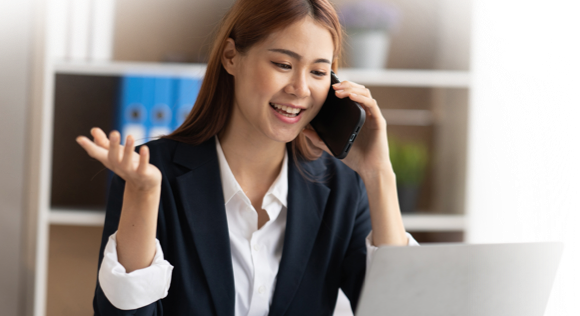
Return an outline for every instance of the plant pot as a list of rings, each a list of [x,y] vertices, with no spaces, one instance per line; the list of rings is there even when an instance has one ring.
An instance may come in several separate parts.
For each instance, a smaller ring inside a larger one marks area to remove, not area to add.
[[[416,206],[418,201],[420,190],[420,186],[410,185],[397,185],[397,191],[400,209],[402,213],[411,213],[416,212]]]
[[[346,50],[349,57],[349,67],[358,68],[385,68],[388,55],[390,40],[387,32],[383,30],[353,30],[355,31],[350,31],[347,40]]]

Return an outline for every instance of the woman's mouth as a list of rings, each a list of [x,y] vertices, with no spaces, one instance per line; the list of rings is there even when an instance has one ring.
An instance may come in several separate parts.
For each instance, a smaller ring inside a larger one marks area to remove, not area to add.
[[[270,106],[276,111],[280,114],[286,117],[290,118],[294,118],[298,116],[301,113],[302,109],[290,107],[273,103],[269,103]]]

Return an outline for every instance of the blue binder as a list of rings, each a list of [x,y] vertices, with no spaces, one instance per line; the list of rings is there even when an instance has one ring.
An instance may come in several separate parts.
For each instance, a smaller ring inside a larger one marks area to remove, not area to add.
[[[121,134],[122,144],[124,144],[126,138],[129,134],[133,136],[136,141],[136,144],[141,144],[146,140],[147,122],[147,110],[145,90],[146,90],[146,78],[142,76],[131,76],[123,76],[121,84],[121,96],[120,105],[118,109],[117,122],[117,129]]]
[[[148,77],[144,77],[144,85],[142,97],[143,99],[143,103],[147,111],[147,115],[146,116],[144,125],[145,129],[145,137],[141,143],[144,143],[151,140],[150,135],[150,131],[152,122],[150,116],[151,118],[151,113],[153,109],[155,100],[156,82],[156,78],[147,76]]]
[[[202,78],[186,78],[185,77],[176,79],[176,89],[175,110],[173,122],[173,131],[177,128],[183,123],[190,112],[196,100],[201,86]]]
[[[154,92],[151,109],[149,112],[149,122],[148,139],[150,140],[172,133],[172,111],[170,105],[172,104],[173,94],[173,79],[169,77],[158,77],[154,79]]]

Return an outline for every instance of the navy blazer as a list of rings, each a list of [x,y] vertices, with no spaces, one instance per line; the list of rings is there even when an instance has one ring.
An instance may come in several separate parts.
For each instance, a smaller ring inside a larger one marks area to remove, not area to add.
[[[356,308],[366,269],[366,252],[365,239],[371,228],[366,190],[359,176],[343,163],[327,154],[315,161],[299,161],[297,168],[289,145],[287,220],[282,255],[269,315],[332,315],[336,303],[338,288],[342,289],[351,302],[352,310]],[[165,298],[136,310],[125,311],[115,308],[108,300],[97,282],[93,304],[95,315],[207,315],[234,316],[235,290],[227,222],[215,140],[211,139],[197,146],[166,139],[149,142],[151,157],[150,162],[159,168],[163,176],[158,219],[157,234],[166,259],[174,266],[169,293]],[[103,252],[109,236],[117,230],[122,206],[124,181],[115,175],[111,181],[98,267],[103,260]]]

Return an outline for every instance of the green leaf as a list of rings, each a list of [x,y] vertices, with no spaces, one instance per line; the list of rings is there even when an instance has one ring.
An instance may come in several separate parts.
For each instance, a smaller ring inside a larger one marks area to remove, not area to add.
[[[428,161],[428,152],[427,147],[425,144],[417,142],[405,142],[390,136],[389,140],[390,160],[397,178],[397,183],[402,185],[419,186],[424,178]]]

